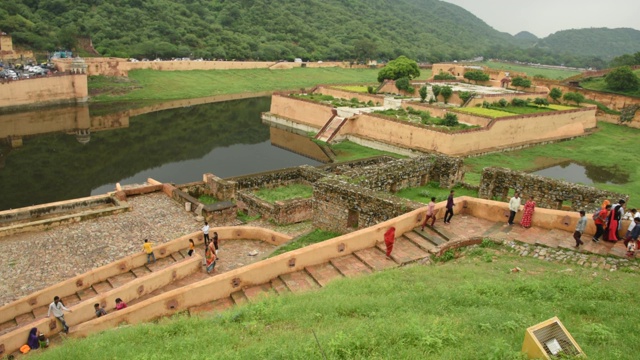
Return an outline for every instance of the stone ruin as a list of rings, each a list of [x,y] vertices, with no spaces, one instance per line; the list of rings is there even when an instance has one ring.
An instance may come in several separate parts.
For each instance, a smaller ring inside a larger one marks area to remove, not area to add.
[[[628,201],[629,196],[613,192],[598,189],[593,187],[571,183],[564,181],[496,167],[488,167],[483,170],[479,191],[479,198],[508,201],[509,190],[512,189],[519,192],[524,201],[532,195],[538,207],[553,209],[563,209],[569,201],[569,208],[574,211],[585,210],[588,214],[601,207],[602,202],[607,199],[614,203],[621,199]]]

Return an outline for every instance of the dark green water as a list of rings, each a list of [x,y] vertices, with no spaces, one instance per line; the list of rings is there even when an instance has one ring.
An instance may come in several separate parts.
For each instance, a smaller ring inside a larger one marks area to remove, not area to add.
[[[23,145],[12,149],[7,140],[2,143],[0,149],[0,210],[106,193],[115,189],[115,183],[128,184],[144,183],[148,177],[163,182],[184,183],[202,180],[202,174],[210,172],[222,178],[307,164],[316,166],[319,162],[271,145],[269,138],[269,127],[261,123],[260,114],[270,108],[270,98],[263,97],[214,103],[167,110],[131,117],[127,128],[91,132],[89,143],[81,144],[73,131],[23,137]]]

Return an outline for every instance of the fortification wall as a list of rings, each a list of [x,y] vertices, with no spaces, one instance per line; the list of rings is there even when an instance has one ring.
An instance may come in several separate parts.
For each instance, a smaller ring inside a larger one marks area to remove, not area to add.
[[[0,108],[15,108],[29,106],[37,107],[47,105],[70,103],[82,103],[88,100],[87,78],[85,74],[41,77],[16,81],[12,81],[4,83],[0,83],[0,91],[3,95],[0,99]]]
[[[588,212],[592,212],[599,208],[605,199],[616,201],[620,199],[628,199],[628,195],[602,190],[596,188],[525,173],[503,168],[490,167],[483,170],[479,191],[479,196],[486,199],[499,198],[503,200],[507,200],[509,190],[513,189],[520,192],[524,200],[533,195],[538,207],[553,209],[560,209],[564,206],[568,206],[575,211],[584,210]]]
[[[356,92],[353,92],[324,86],[320,86],[313,92],[325,95],[330,95],[336,98],[350,99],[355,98],[362,102],[366,103],[370,101],[374,104],[378,103],[378,104],[382,105],[384,101],[384,96],[360,93]]]
[[[332,107],[314,102],[301,99],[296,99],[286,96],[274,94],[271,102],[270,113],[279,116],[294,120],[300,123],[320,129],[325,125],[332,115]]]

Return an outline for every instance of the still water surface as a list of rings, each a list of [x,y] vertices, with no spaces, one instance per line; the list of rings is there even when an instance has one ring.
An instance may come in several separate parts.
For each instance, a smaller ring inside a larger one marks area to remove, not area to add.
[[[115,183],[128,184],[144,183],[149,177],[162,182],[183,183],[202,180],[202,173],[212,173],[223,178],[306,164],[319,165],[319,161],[271,145],[269,126],[261,123],[260,114],[270,108],[270,97],[261,97],[177,108],[128,117],[133,112],[93,115],[85,108],[56,109],[57,114],[40,111],[28,121],[20,118],[21,114],[0,115],[0,135],[9,140],[0,145],[0,210],[106,193],[115,189]],[[25,129],[24,123],[30,123],[32,128]],[[52,133],[47,129],[58,129]]]
[[[595,183],[614,184],[624,184],[629,182],[629,174],[616,167],[606,167],[589,164],[581,164],[573,162],[566,162],[561,164],[536,171],[533,174],[580,184],[591,185]]]

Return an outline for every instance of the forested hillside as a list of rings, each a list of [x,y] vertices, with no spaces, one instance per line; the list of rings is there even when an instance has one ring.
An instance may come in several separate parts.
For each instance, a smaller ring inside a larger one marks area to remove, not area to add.
[[[539,42],[537,46],[541,48],[545,48],[556,52],[561,51],[565,51],[576,54],[599,57],[605,60],[610,60],[617,56],[634,53],[640,51],[640,31],[629,28],[610,29],[606,28],[590,28],[586,29],[576,29],[560,31],[550,35]]]
[[[591,46],[565,47],[576,52],[568,55],[551,39],[545,46],[550,48],[532,47],[531,42],[497,31],[467,11],[455,5],[436,0],[150,0],[3,0],[0,9],[0,29],[12,35],[16,45],[40,51],[74,48],[80,38],[90,38],[100,54],[106,56],[149,58],[164,58],[179,57],[271,60],[301,58],[308,60],[339,60],[392,59],[402,55],[421,61],[433,62],[468,59],[478,56],[553,64],[563,63],[572,66],[598,66],[603,61],[581,55]]]

